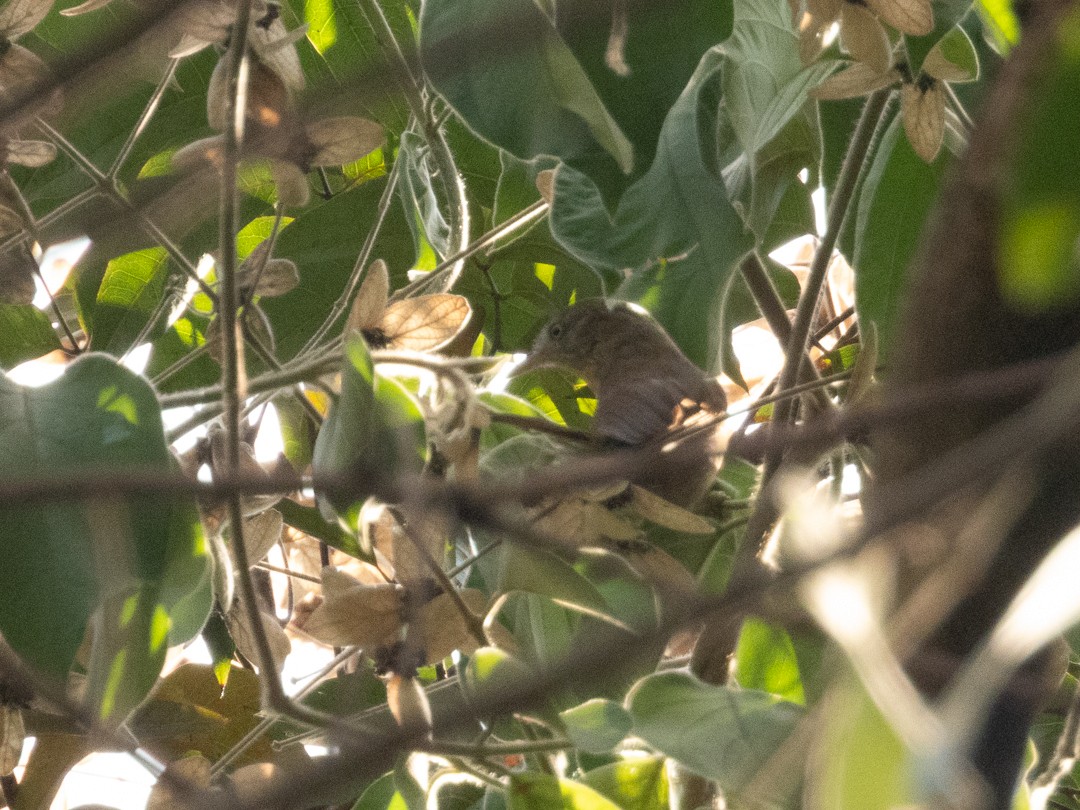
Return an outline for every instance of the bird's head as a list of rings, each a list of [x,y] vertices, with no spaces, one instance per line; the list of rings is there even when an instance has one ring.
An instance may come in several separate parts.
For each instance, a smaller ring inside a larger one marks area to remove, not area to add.
[[[563,311],[546,324],[538,335],[526,359],[514,371],[515,376],[537,369],[559,366],[573,369],[588,378],[597,358],[602,353],[598,351],[606,337],[605,323],[611,320],[612,312],[602,299],[586,299]]]

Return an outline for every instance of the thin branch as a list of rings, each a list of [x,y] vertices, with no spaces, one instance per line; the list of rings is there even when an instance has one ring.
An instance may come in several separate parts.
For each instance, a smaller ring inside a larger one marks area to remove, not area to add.
[[[180,60],[174,58],[170,60],[163,76],[143,111],[138,121],[129,134],[106,176],[111,183],[115,183],[118,173],[131,153],[137,140],[145,130],[156,111],[176,72]]]

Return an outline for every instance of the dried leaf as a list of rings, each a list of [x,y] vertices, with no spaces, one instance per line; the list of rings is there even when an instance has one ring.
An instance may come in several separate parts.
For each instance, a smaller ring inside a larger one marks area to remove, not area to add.
[[[246,610],[237,602],[226,615],[226,623],[230,634],[239,652],[249,661],[258,666],[260,660],[254,632]],[[273,658],[276,672],[280,672],[286,658],[291,651],[291,642],[276,618],[268,613],[260,613],[260,618]]]
[[[355,161],[373,151],[384,143],[385,137],[382,127],[378,124],[363,118],[346,116],[322,119],[309,124],[306,129],[307,138],[316,150],[309,163],[314,166],[337,166]]]
[[[873,68],[861,62],[854,62],[847,68],[832,75],[819,85],[808,92],[811,97],[821,100],[838,100],[863,96],[888,86],[900,80],[899,72],[894,69],[880,74]]]
[[[272,297],[284,295],[299,285],[299,273],[295,263],[288,259],[266,258],[270,247],[270,239],[260,243],[243,261],[237,271],[237,284],[239,289],[248,294]]]
[[[37,269],[37,264],[25,249],[17,245],[13,250],[0,254],[0,302],[21,305],[30,305],[35,295],[36,287],[34,280]]]
[[[269,509],[244,521],[244,545],[247,550],[248,562],[254,564],[264,559],[271,549],[278,544],[281,538],[284,524],[281,513],[275,509]]]
[[[224,137],[219,136],[212,137],[198,140],[182,147],[173,154],[171,159],[172,167],[178,171],[196,171],[208,165],[220,170],[223,164]]]
[[[31,51],[17,44],[11,44],[0,58],[0,105],[8,105],[27,101],[33,97],[42,95],[36,88],[43,85],[49,74],[48,68],[43,60]],[[34,109],[34,114],[51,114],[58,106],[59,95],[53,92],[40,106]],[[5,121],[5,130],[17,126],[19,122]]]
[[[317,640],[333,646],[359,645],[366,648],[393,643],[398,637],[401,627],[401,618],[403,606],[402,591],[398,585],[386,584],[373,586],[360,584],[353,580],[351,585],[342,582],[330,568],[323,572],[324,601],[301,621],[299,615],[295,623],[296,627]],[[334,586],[329,588],[329,581],[336,581]]]
[[[0,10],[0,34],[9,40],[13,40],[32,30],[47,16],[53,5],[54,0],[9,0]]]
[[[932,32],[934,27],[933,14],[930,0],[866,0],[868,7],[885,22],[903,33],[918,36],[926,35]]]
[[[944,134],[945,95],[940,83],[931,79],[925,86],[907,83],[903,85],[901,92],[901,106],[904,129],[910,143],[920,158],[929,163],[936,158],[942,146]]]
[[[638,514],[653,523],[682,533],[707,535],[714,533],[715,529],[709,521],[637,485],[632,485],[633,505]]]
[[[6,143],[6,162],[33,168],[41,167],[51,162],[56,156],[57,152],[56,148],[52,143],[41,141],[29,141],[13,139]]]
[[[865,63],[879,73],[886,73],[892,65],[892,49],[887,35],[878,18],[864,7],[850,3],[845,3],[841,13],[841,36],[844,47],[857,62]]]
[[[4,205],[0,204],[0,237],[5,237],[9,235],[17,233],[24,229],[24,221],[21,215],[17,211]]]
[[[206,788],[210,787],[211,769],[211,764],[209,760],[200,755],[186,757],[169,763],[166,770],[171,774],[181,778],[200,788]],[[174,795],[164,780],[159,780],[152,789],[145,810],[184,810],[190,806],[186,800]]]
[[[307,204],[310,198],[310,188],[305,175],[298,166],[290,162],[282,160],[270,160],[270,166],[271,174],[275,184],[279,202],[285,207],[301,207]]]
[[[387,701],[392,714],[400,727],[430,729],[433,723],[431,708],[425,692],[415,677],[405,677],[396,674],[387,681]]]
[[[250,33],[249,40],[260,61],[278,76],[287,88],[295,93],[304,89],[304,76],[297,51],[294,43],[305,36],[307,26],[302,26],[293,31],[288,31],[280,17],[271,18],[265,9],[259,15],[253,15],[253,23]]]
[[[638,542],[618,546],[618,552],[638,575],[655,589],[662,599],[683,599],[698,592],[698,585],[696,579],[684,566],[668,553],[646,542]]]
[[[382,259],[376,259],[369,267],[352,305],[346,324],[345,331],[346,336],[354,330],[363,332],[377,327],[382,315],[386,308],[389,294],[389,277],[387,265]]]
[[[463,296],[447,293],[420,296],[391,304],[382,315],[377,330],[382,334],[374,339],[365,336],[374,348],[387,348],[417,351],[435,351],[450,342],[463,328],[471,315],[471,308],[467,299]],[[383,345],[377,346],[380,341]]]
[[[554,183],[555,169],[547,169],[539,172],[536,177],[535,183],[536,187],[540,194],[542,199],[550,205],[553,201],[554,189]]]
[[[18,764],[22,751],[25,739],[25,728],[21,709],[16,706],[0,704],[0,776],[9,776]]]
[[[479,642],[470,630],[458,606],[449,594],[441,593],[421,608],[410,624],[410,636],[415,625],[423,646],[425,664],[433,664],[447,657],[456,650],[469,655],[478,648]],[[481,590],[465,589],[458,592],[460,597],[475,615],[480,616],[486,611],[487,599]]]

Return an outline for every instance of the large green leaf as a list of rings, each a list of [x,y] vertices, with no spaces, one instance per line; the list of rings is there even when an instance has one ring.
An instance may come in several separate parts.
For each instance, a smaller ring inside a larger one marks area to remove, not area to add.
[[[579,782],[565,779],[560,779],[548,774],[524,772],[512,775],[508,793],[510,810],[550,810],[555,807],[565,810],[620,810],[618,806],[593,789]]]
[[[649,676],[639,681],[627,696],[627,707],[634,718],[634,733],[660,751],[677,760],[696,773],[719,782],[725,793],[737,795],[792,732],[801,715],[799,707],[758,691],[737,689],[706,684],[685,673],[672,672]]]
[[[861,323],[873,322],[877,328],[879,358],[886,361],[909,282],[908,266],[914,254],[925,220],[935,200],[948,159],[945,149],[931,165],[916,156],[896,119],[883,138],[861,190],[855,236],[856,307]]]
[[[545,154],[583,165],[598,160],[623,173],[630,172],[634,162],[633,147],[605,107],[583,69],[550,20],[532,0],[430,0],[424,3],[421,15],[421,53],[426,73],[437,90],[479,135],[524,160]]]
[[[168,268],[167,255],[164,248],[149,248],[120,256],[109,262],[97,294],[97,303],[93,336],[93,349],[117,355],[122,354],[128,349],[161,299],[164,292]]]
[[[554,237],[583,262],[607,273],[630,268],[634,274],[619,294],[643,304],[653,313],[692,360],[709,370],[717,367],[719,342],[714,326],[721,301],[721,291],[740,258],[754,243],[728,198],[724,183],[709,170],[699,142],[699,100],[709,87],[720,80],[721,52],[714,50],[706,54],[687,87],[669,113],[662,129],[655,159],[648,172],[624,194],[613,217],[605,209],[597,187],[585,176],[565,165],[557,171],[551,225]]]
[[[392,380],[376,375],[365,342],[355,333],[345,344],[345,363],[342,373],[341,392],[319,434],[314,448],[313,467],[321,473],[345,473],[357,464],[388,481],[402,469],[417,468],[418,455],[410,457],[399,451],[412,445],[421,452],[424,448],[422,416],[416,403],[402,387]],[[320,500],[320,506],[329,519],[334,509],[342,516],[350,530],[356,529],[356,506],[369,494],[359,491],[348,495],[335,494]]]
[[[146,696],[157,674],[168,642],[188,639],[199,627],[209,611],[209,597],[191,599],[198,591],[206,595],[205,580],[209,561],[193,509],[166,497],[97,496],[88,500],[3,508],[3,566],[0,572],[0,627],[6,639],[30,664],[62,677],[70,667],[92,614],[97,614],[98,628],[90,670],[91,694],[104,718],[121,717]],[[92,354],[75,361],[57,381],[39,388],[25,388],[0,378],[0,449],[6,478],[53,474],[59,471],[121,473],[142,466],[169,471],[173,462],[166,446],[156,397],[146,382],[103,355]],[[178,621],[172,638],[172,610]]]
[[[635,168],[629,176],[605,170],[611,165],[595,161],[588,165],[571,164],[593,179],[610,208],[630,184],[640,178],[653,162],[661,129],[668,111],[678,99],[705,52],[731,34],[734,18],[731,0],[677,0],[661,3],[628,3],[623,8],[626,15],[626,37],[624,57],[630,73],[621,75],[612,70],[606,60],[613,7],[609,0],[564,0],[555,3],[557,26],[612,116],[634,146]]]
[[[623,810],[669,810],[668,783],[664,758],[656,756],[625,759],[588,771],[583,780],[587,785],[618,805]]]
[[[9,369],[23,361],[35,358],[59,348],[61,344],[47,316],[35,307],[0,303],[0,368]]]

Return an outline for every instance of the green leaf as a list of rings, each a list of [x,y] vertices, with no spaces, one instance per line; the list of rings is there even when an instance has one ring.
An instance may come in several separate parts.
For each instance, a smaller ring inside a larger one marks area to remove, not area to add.
[[[708,52],[664,123],[654,163],[645,176],[625,192],[613,217],[606,212],[596,186],[580,173],[564,165],[557,171],[551,222],[552,233],[575,257],[605,273],[631,268],[634,275],[620,291],[620,296],[639,302],[652,312],[692,360],[710,370],[718,365],[719,338],[710,326],[717,317],[721,290],[743,254],[754,244],[729,200],[724,184],[710,172],[703,158],[698,135],[699,100],[707,87],[720,79],[721,54],[716,50]]]
[[[619,806],[613,803],[593,789],[581,783],[541,773],[524,772],[512,775],[508,790],[509,802],[509,810],[551,810],[558,807],[564,810],[620,810]]]
[[[440,258],[447,256],[449,251],[449,226],[442,214],[434,189],[434,181],[429,166],[429,150],[426,140],[418,134],[409,131],[402,133],[397,159],[402,165],[397,191],[406,212],[406,216],[414,235],[414,244],[417,255],[421,255],[428,244]]]
[[[363,793],[353,806],[351,810],[408,810],[408,806],[404,798],[397,790],[394,779],[394,773],[392,772],[384,775],[371,784]]]
[[[342,371],[341,395],[334,405],[316,440],[312,464],[319,473],[344,473],[358,463],[389,481],[404,466],[415,466],[423,449],[423,419],[418,407],[410,395],[393,380],[376,375],[363,338],[353,334],[344,347],[346,362]],[[335,495],[320,499],[320,508],[335,508],[349,527],[355,528],[356,522],[352,507],[366,497],[366,493],[358,492],[353,495]],[[417,447],[418,454],[410,459],[401,457],[398,450],[404,445]]]
[[[630,172],[634,159],[632,146],[611,117],[582,68],[549,19],[532,0],[434,0],[423,4],[421,15],[421,55],[427,76],[434,86],[477,134],[525,161],[540,155],[552,155],[571,162],[585,158],[594,150],[603,150],[621,171]],[[507,48],[506,37],[514,37],[514,47]]]
[[[97,294],[92,342],[95,349],[119,356],[130,348],[134,340],[160,302],[165,290],[165,284],[168,274],[168,260],[165,248],[150,248],[123,255],[109,261]]]
[[[646,172],[655,159],[658,141],[665,118],[682,93],[705,52],[731,35],[733,20],[732,0],[672,0],[662,3],[629,3],[620,8],[626,15],[625,59],[630,71],[628,75],[619,75],[608,65],[607,55],[613,6],[608,0],[564,0],[556,4],[556,25],[609,111],[633,145],[635,160],[634,172],[627,176],[608,170],[598,161],[571,164],[595,181],[608,208],[612,208],[628,187]]]
[[[735,653],[736,668],[735,677],[740,686],[769,693],[794,703],[803,704],[805,700],[795,648],[786,632],[756,619],[749,619],[744,622]]]
[[[90,672],[92,691],[104,719],[117,719],[147,694],[157,674],[170,631],[170,611],[182,605],[184,617],[177,616],[179,635],[188,636],[194,624],[202,625],[210,604],[182,604],[203,586],[209,561],[191,509],[165,497],[111,497],[55,503],[45,509],[35,506],[3,508],[4,564],[0,578],[0,627],[6,639],[29,663],[59,677],[67,674],[91,616],[96,611],[101,631]],[[0,378],[0,413],[5,413],[0,449],[8,476],[78,472],[126,472],[141,466],[170,471],[173,462],[166,445],[156,397],[147,383],[102,354],[90,354],[71,364],[57,381],[39,388],[23,388]]]
[[[35,307],[0,303],[0,368],[7,370],[24,361],[36,358],[61,347],[60,341],[52,327],[48,317]]]
[[[638,682],[627,696],[626,704],[634,719],[634,733],[663,753],[677,760],[696,773],[719,782],[726,795],[737,795],[792,732],[801,715],[800,708],[761,692],[708,685],[685,673],[670,672],[649,676]]]
[[[546,596],[567,608],[605,614],[609,611],[607,604],[597,589],[571,566],[552,553],[518,544],[504,546],[499,590],[503,592],[522,591]]]
[[[904,134],[898,117],[886,132],[872,163],[860,193],[855,237],[856,309],[861,322],[873,322],[878,330],[880,360],[887,361],[901,306],[909,286],[908,270],[927,216],[936,198],[948,159],[945,149],[932,164],[927,164],[916,154]]]
[[[343,530],[339,526],[324,519],[317,508],[302,505],[288,498],[284,498],[274,506],[280,512],[285,523],[351,556],[359,558],[364,557],[356,538]]]
[[[619,806],[623,810],[669,810],[668,783],[664,758],[654,756],[623,760],[588,771],[582,779],[586,784]]]
[[[1020,29],[1020,24],[1015,12],[1012,0],[977,0],[975,6],[992,47],[1000,54],[1007,55],[1013,46],[1019,41]]]
[[[1062,101],[1080,94],[1080,10],[1072,9],[1061,21],[1045,73],[1032,91],[1025,123],[1025,135],[1013,159],[1009,181],[1004,183],[1000,234],[996,266],[1000,289],[1006,304],[1031,316],[1073,305],[1080,297],[1080,273],[1077,266],[1076,245],[1080,232],[1080,185],[1076,181],[1076,157],[1080,152],[1080,108]]]
[[[570,709],[560,712],[559,716],[569,737],[579,749],[591,753],[605,753],[610,751],[623,740],[632,728],[632,718],[619,704],[600,698],[595,698]]]

